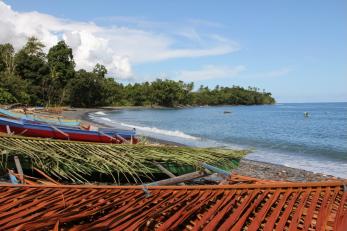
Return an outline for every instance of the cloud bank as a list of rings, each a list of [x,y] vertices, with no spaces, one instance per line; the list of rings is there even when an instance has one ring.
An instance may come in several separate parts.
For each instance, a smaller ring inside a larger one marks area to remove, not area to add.
[[[195,33],[194,29],[184,33],[180,36],[158,31],[148,30],[139,27],[133,28],[118,25],[108,26],[100,26],[92,22],[84,22],[68,20],[37,12],[16,12],[8,5],[0,1],[0,43],[12,43],[17,50],[23,46],[29,36],[34,36],[40,39],[48,48],[56,44],[59,40],[64,39],[73,49],[77,68],[92,69],[96,63],[100,63],[106,66],[110,74],[119,79],[131,79],[133,76],[133,65],[151,62],[157,62],[170,59],[181,58],[189,58],[221,55],[230,53],[239,49],[239,45],[232,41],[217,35],[209,36],[203,36]],[[190,34],[192,40],[197,38],[205,40],[198,45],[184,46],[179,46],[188,38]],[[189,72],[182,72],[183,75],[189,75]]]

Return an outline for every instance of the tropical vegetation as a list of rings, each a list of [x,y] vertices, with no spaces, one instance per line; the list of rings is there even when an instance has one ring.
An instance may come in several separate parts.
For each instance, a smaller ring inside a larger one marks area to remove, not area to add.
[[[111,77],[107,75],[107,69],[102,64],[96,64],[92,71],[75,69],[75,63],[72,50],[64,41],[60,41],[48,50],[47,55],[44,51],[45,46],[36,37],[30,37],[25,45],[16,52],[10,43],[0,44],[0,104],[20,103],[30,105],[40,105],[44,106],[67,105],[78,107],[117,106],[162,106],[171,107],[191,105],[236,105],[271,104],[276,102],[269,92],[251,87],[245,88],[237,86],[227,87],[216,86],[213,90],[203,85],[194,91],[194,83],[164,79],[158,79],[152,82],[148,82],[129,84],[124,84],[116,81],[117,76]]]

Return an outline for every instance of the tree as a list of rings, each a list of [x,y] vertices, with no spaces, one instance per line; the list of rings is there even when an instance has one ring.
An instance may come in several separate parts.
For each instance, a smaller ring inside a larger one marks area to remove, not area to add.
[[[154,97],[155,98],[158,105],[170,107],[176,106],[179,102],[180,96],[179,97],[179,92],[181,89],[180,83],[176,82],[172,80],[165,80],[157,79],[156,81],[152,82],[152,86]]]
[[[42,42],[37,39],[36,37],[32,36],[33,37],[29,37],[27,42],[25,46],[22,49],[24,52],[30,56],[35,56],[40,58],[43,59],[45,58],[45,54],[43,50],[43,49],[45,46]]]
[[[90,107],[98,105],[102,95],[101,93],[102,89],[100,82],[98,81],[99,79],[95,73],[91,73],[84,70],[78,70],[80,71],[76,72],[76,76],[70,83],[70,94],[69,92],[71,105],[77,107]]]
[[[4,72],[8,75],[10,75],[14,74],[15,65],[14,60],[14,49],[12,45],[8,43],[4,44],[0,44],[0,72]]]
[[[15,59],[16,67],[15,65],[16,74],[20,76],[22,79],[27,80],[31,91],[30,99],[31,97],[31,104],[44,103],[45,97],[45,89],[44,84],[47,78],[49,78],[50,71],[43,49],[44,45],[40,41],[34,37],[28,39],[26,45],[15,55]]]
[[[12,45],[8,43],[4,44],[0,44],[0,83],[1,93],[0,97],[1,97],[0,101],[9,103],[14,102],[18,102],[29,103],[30,96],[27,92],[27,82],[19,77],[15,72],[15,67],[16,67],[14,55],[14,49]]]
[[[179,88],[178,97],[178,103],[182,105],[187,105],[192,104],[193,98],[192,92],[194,85],[194,83],[192,82],[187,84],[182,81],[178,81]]]
[[[17,75],[13,74],[9,75],[1,72],[0,77],[1,80],[0,84],[0,88],[4,89],[5,91],[9,93],[13,96],[15,100],[11,100],[13,101],[28,104],[30,103],[30,95],[28,92],[28,82],[24,80]]]
[[[118,83],[112,78],[105,78],[104,81],[104,90],[103,95],[105,103],[105,105],[123,105],[123,104],[125,100],[124,94],[123,85]]]
[[[1,86],[0,89],[0,104],[8,104],[17,102],[17,101],[13,95],[5,89],[4,90]]]
[[[49,82],[48,97],[48,103],[52,103],[50,102],[53,101],[57,103],[62,104],[65,96],[66,91],[66,87],[69,81],[73,79],[75,74],[75,69],[74,71],[75,63],[73,57],[72,49],[68,47],[68,45],[63,41],[59,41],[56,45],[51,48],[50,49],[47,56],[48,60],[48,64],[50,68],[50,74],[51,74]]]
[[[50,48],[47,56],[43,50],[44,46],[36,37],[30,37],[25,45],[15,54],[13,46],[9,43],[0,45],[0,103],[6,103],[17,102],[29,104],[69,104],[73,106],[88,107],[110,105],[157,105],[171,107],[190,105],[233,105],[274,104],[275,100],[270,93],[255,87],[244,88],[239,86],[225,87],[217,85],[214,89],[201,85],[197,91],[193,91],[194,83],[188,83],[164,79],[158,79],[152,82],[137,83],[125,85],[118,83],[112,78],[107,78],[107,68],[101,64],[96,64],[92,72],[81,70],[76,73],[72,50],[63,40]]]
[[[80,70],[76,73],[76,77],[69,83],[69,90],[70,102],[72,106],[79,107],[92,107],[103,106],[111,104],[114,99],[113,97],[119,95],[119,88],[113,79],[105,78],[97,72],[88,72],[84,70]],[[106,68],[103,69],[107,72]]]
[[[106,74],[107,74],[107,70],[105,66],[98,63],[98,65],[97,63],[93,70],[93,72],[99,76],[99,77],[104,78],[105,78]]]

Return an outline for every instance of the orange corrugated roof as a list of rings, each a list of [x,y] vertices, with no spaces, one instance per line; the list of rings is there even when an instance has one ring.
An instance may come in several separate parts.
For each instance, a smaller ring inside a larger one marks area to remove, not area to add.
[[[325,182],[321,183],[282,183],[197,186],[152,186],[145,189],[140,186],[80,186],[54,185],[50,186],[40,185],[31,186],[21,185],[0,185],[0,228],[6,230],[11,230],[15,228],[19,230],[45,230],[49,229],[74,230],[132,230],[136,229],[145,230],[239,230],[243,229],[256,230],[346,230],[347,220],[347,194],[344,190],[343,182]]]
[[[231,185],[236,184],[262,184],[277,183],[281,183],[288,182],[290,181],[277,181],[265,179],[256,178],[252,177],[235,174],[231,174],[229,178],[221,182],[221,184],[227,184]]]

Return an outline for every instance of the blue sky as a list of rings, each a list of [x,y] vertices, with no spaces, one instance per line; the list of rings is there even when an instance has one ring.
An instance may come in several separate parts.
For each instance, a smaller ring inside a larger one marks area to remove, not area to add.
[[[216,85],[231,86],[231,85],[254,86],[272,92],[278,102],[320,102],[347,101],[347,1],[167,1],[69,1],[65,0],[47,1],[42,0],[20,1],[7,1],[0,8],[0,13],[7,19],[0,19],[0,42],[15,42],[19,48],[24,41],[23,37],[32,34],[40,38],[49,46],[59,39],[64,38],[74,49],[77,66],[88,70],[96,62],[104,63],[117,80],[125,82],[152,80],[158,77],[194,81],[197,87],[202,84],[212,87]]]

